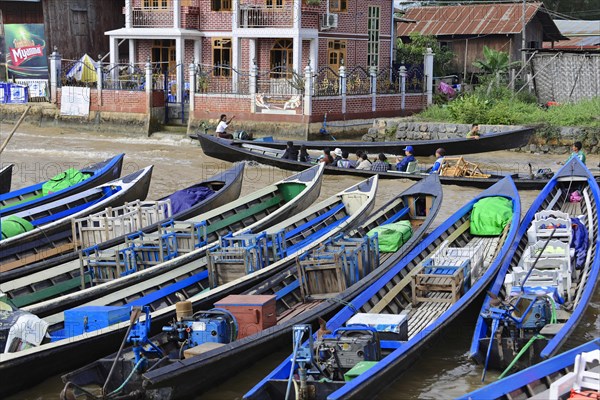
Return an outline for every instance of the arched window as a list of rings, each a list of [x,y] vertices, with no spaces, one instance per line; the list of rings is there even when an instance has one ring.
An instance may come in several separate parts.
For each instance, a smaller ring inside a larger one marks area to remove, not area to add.
[[[290,39],[277,39],[271,51],[270,57],[271,71],[271,78],[289,78],[292,76],[293,66],[293,41]]]

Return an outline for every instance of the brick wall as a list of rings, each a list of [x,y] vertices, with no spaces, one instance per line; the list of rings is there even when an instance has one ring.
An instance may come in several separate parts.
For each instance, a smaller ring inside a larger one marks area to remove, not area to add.
[[[130,113],[135,114],[143,114],[147,113],[147,99],[146,92],[142,91],[129,91],[107,90],[102,90],[102,104],[100,105],[98,97],[98,93],[97,89],[90,89],[90,111]],[[62,97],[62,89],[58,88],[57,91],[57,106],[60,108]]]

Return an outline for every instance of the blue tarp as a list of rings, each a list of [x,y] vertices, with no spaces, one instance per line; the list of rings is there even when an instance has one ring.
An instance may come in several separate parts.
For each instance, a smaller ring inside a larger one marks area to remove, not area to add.
[[[174,193],[167,198],[170,199],[172,208],[172,214],[174,215],[180,212],[187,210],[196,204],[202,201],[213,194],[215,192],[213,190],[207,187],[201,186],[194,186],[189,188],[183,189]]]
[[[571,218],[572,225],[573,231],[573,236],[571,242],[570,247],[574,248],[575,252],[576,260],[576,269],[581,269],[584,267],[587,256],[588,242],[588,235],[586,227],[584,226],[578,218]]]

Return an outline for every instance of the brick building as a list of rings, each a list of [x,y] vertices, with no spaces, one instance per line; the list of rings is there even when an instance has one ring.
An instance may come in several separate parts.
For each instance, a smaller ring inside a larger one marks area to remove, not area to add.
[[[290,78],[294,72],[300,74],[308,64],[315,70],[326,65],[336,72],[343,65],[349,68],[355,66],[385,68],[391,68],[393,0],[380,0],[365,2],[351,0],[124,0],[125,27],[107,32],[110,44],[110,63],[114,65],[125,60],[130,64],[146,62],[159,63],[176,79],[177,99],[183,96],[189,63],[212,66],[212,74],[234,82],[241,75],[231,71],[249,71],[254,67],[261,71],[268,71],[269,79]]]

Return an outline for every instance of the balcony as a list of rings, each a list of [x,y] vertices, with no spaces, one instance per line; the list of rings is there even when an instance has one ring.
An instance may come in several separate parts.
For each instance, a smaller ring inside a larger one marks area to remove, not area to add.
[[[239,28],[289,28],[293,27],[294,16],[292,4],[287,3],[281,7],[269,7],[264,5],[254,4],[240,4],[239,15]]]
[[[168,7],[164,8],[160,7],[134,7],[132,11],[132,26],[136,28],[148,28],[169,27],[173,27],[174,20],[173,9],[172,7]]]

